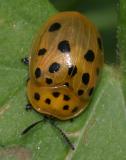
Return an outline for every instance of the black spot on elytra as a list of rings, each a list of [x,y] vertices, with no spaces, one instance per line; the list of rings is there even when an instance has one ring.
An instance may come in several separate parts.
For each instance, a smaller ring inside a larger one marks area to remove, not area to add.
[[[90,77],[89,73],[83,73],[82,78],[82,80],[83,84],[87,85],[89,82]]]
[[[61,52],[66,53],[70,52],[70,46],[69,41],[65,40],[61,41],[58,45],[58,48]]]
[[[86,54],[84,56],[85,59],[90,62],[93,62],[95,57],[94,52],[92,50],[88,50]]]
[[[51,64],[49,68],[49,72],[52,73],[57,72],[60,68],[60,64],[56,62],[55,62]]]
[[[66,101],[70,100],[70,97],[68,95],[64,95],[64,98],[62,98]]]
[[[74,113],[78,111],[78,107],[75,107],[72,111],[72,113]]]
[[[61,24],[57,22],[54,23],[50,26],[49,31],[52,32],[59,30],[61,28]]]
[[[71,66],[68,70],[68,76],[69,74],[72,78],[77,72],[77,67],[73,65],[74,66]]]
[[[102,49],[102,42],[100,38],[97,38],[97,42],[98,42],[99,49]]]
[[[35,92],[37,93],[34,93],[34,99],[36,100],[40,100],[40,96],[39,93]]]
[[[89,96],[91,96],[93,92],[94,88],[93,86],[89,91]]]
[[[51,102],[51,101],[48,97],[45,101],[46,104],[50,104]]]
[[[68,110],[69,108],[69,106],[68,105],[64,105],[63,108],[63,110]]]
[[[35,77],[38,78],[41,76],[41,69],[40,68],[36,68],[35,73]]]
[[[55,98],[59,97],[60,93],[58,92],[54,92],[52,93]]]
[[[46,78],[46,83],[48,84],[52,84],[53,82],[54,81],[50,78]]]
[[[79,96],[83,95],[84,91],[80,89],[79,91],[78,89],[78,96]]]
[[[38,56],[44,55],[45,54],[47,50],[44,48],[40,49],[38,52]]]

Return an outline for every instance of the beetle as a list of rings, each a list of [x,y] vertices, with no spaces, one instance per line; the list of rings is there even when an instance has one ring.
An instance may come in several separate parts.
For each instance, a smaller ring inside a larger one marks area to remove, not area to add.
[[[99,78],[99,73],[102,68],[104,59],[103,52],[101,37],[94,24],[83,15],[78,12],[72,12],[68,11],[58,13],[49,19],[42,28],[39,33],[37,38],[34,43],[31,52],[30,57],[23,59],[24,64],[29,64],[29,79],[27,83],[27,93],[28,99],[31,105],[36,111],[45,115],[48,117],[54,117],[61,120],[66,120],[71,119],[79,115],[83,111],[84,111],[90,101],[93,92]],[[74,147],[65,134],[57,125],[54,125],[62,134],[70,145],[73,150]],[[31,128],[37,124],[42,121],[42,120],[33,124],[29,127],[24,130],[23,134],[27,132]],[[28,110],[29,105],[27,105]]]

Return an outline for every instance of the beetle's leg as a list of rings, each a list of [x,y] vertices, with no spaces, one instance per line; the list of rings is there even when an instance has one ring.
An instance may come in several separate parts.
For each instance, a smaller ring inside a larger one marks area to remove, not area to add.
[[[61,128],[58,128],[60,127],[56,124],[54,119],[48,118],[48,120],[53,127],[54,127],[60,132],[64,139],[73,151],[75,148],[71,141],[70,140],[65,133]]]
[[[24,63],[25,65],[29,65],[29,58],[27,57],[23,58],[22,57],[21,62]]]
[[[32,106],[29,102],[28,105],[27,103],[25,107],[26,111],[28,111],[32,109]]]

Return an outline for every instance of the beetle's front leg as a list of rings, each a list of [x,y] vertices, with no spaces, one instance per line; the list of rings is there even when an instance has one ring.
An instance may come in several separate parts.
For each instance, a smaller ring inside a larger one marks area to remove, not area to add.
[[[29,65],[29,59],[30,58],[26,57],[21,59],[22,63],[26,64],[24,65]]]
[[[32,109],[32,105],[29,103],[25,105],[26,112],[27,111],[28,111]]]

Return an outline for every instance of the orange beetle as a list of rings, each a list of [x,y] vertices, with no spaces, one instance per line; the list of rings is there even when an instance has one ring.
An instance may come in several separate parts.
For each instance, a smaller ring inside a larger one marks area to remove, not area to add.
[[[29,80],[27,86],[27,94],[29,101],[34,109],[39,112],[49,116],[55,117],[61,120],[65,120],[70,119],[80,114],[87,106],[89,102],[97,82],[99,76],[99,72],[103,65],[103,52],[101,38],[99,33],[94,25],[84,16],[77,12],[61,12],[50,18],[47,22],[42,28],[33,46],[29,60],[29,72],[30,70]]]
[[[99,72],[103,64],[103,54],[101,40],[100,36],[94,25],[84,16],[77,12],[61,12],[49,19],[42,29],[33,47],[29,65],[30,71],[30,78],[28,82],[27,88],[27,92],[28,98],[34,109],[41,113],[47,114],[62,120],[70,119],[76,116],[82,112],[86,108],[91,96],[95,86],[98,78]]]

